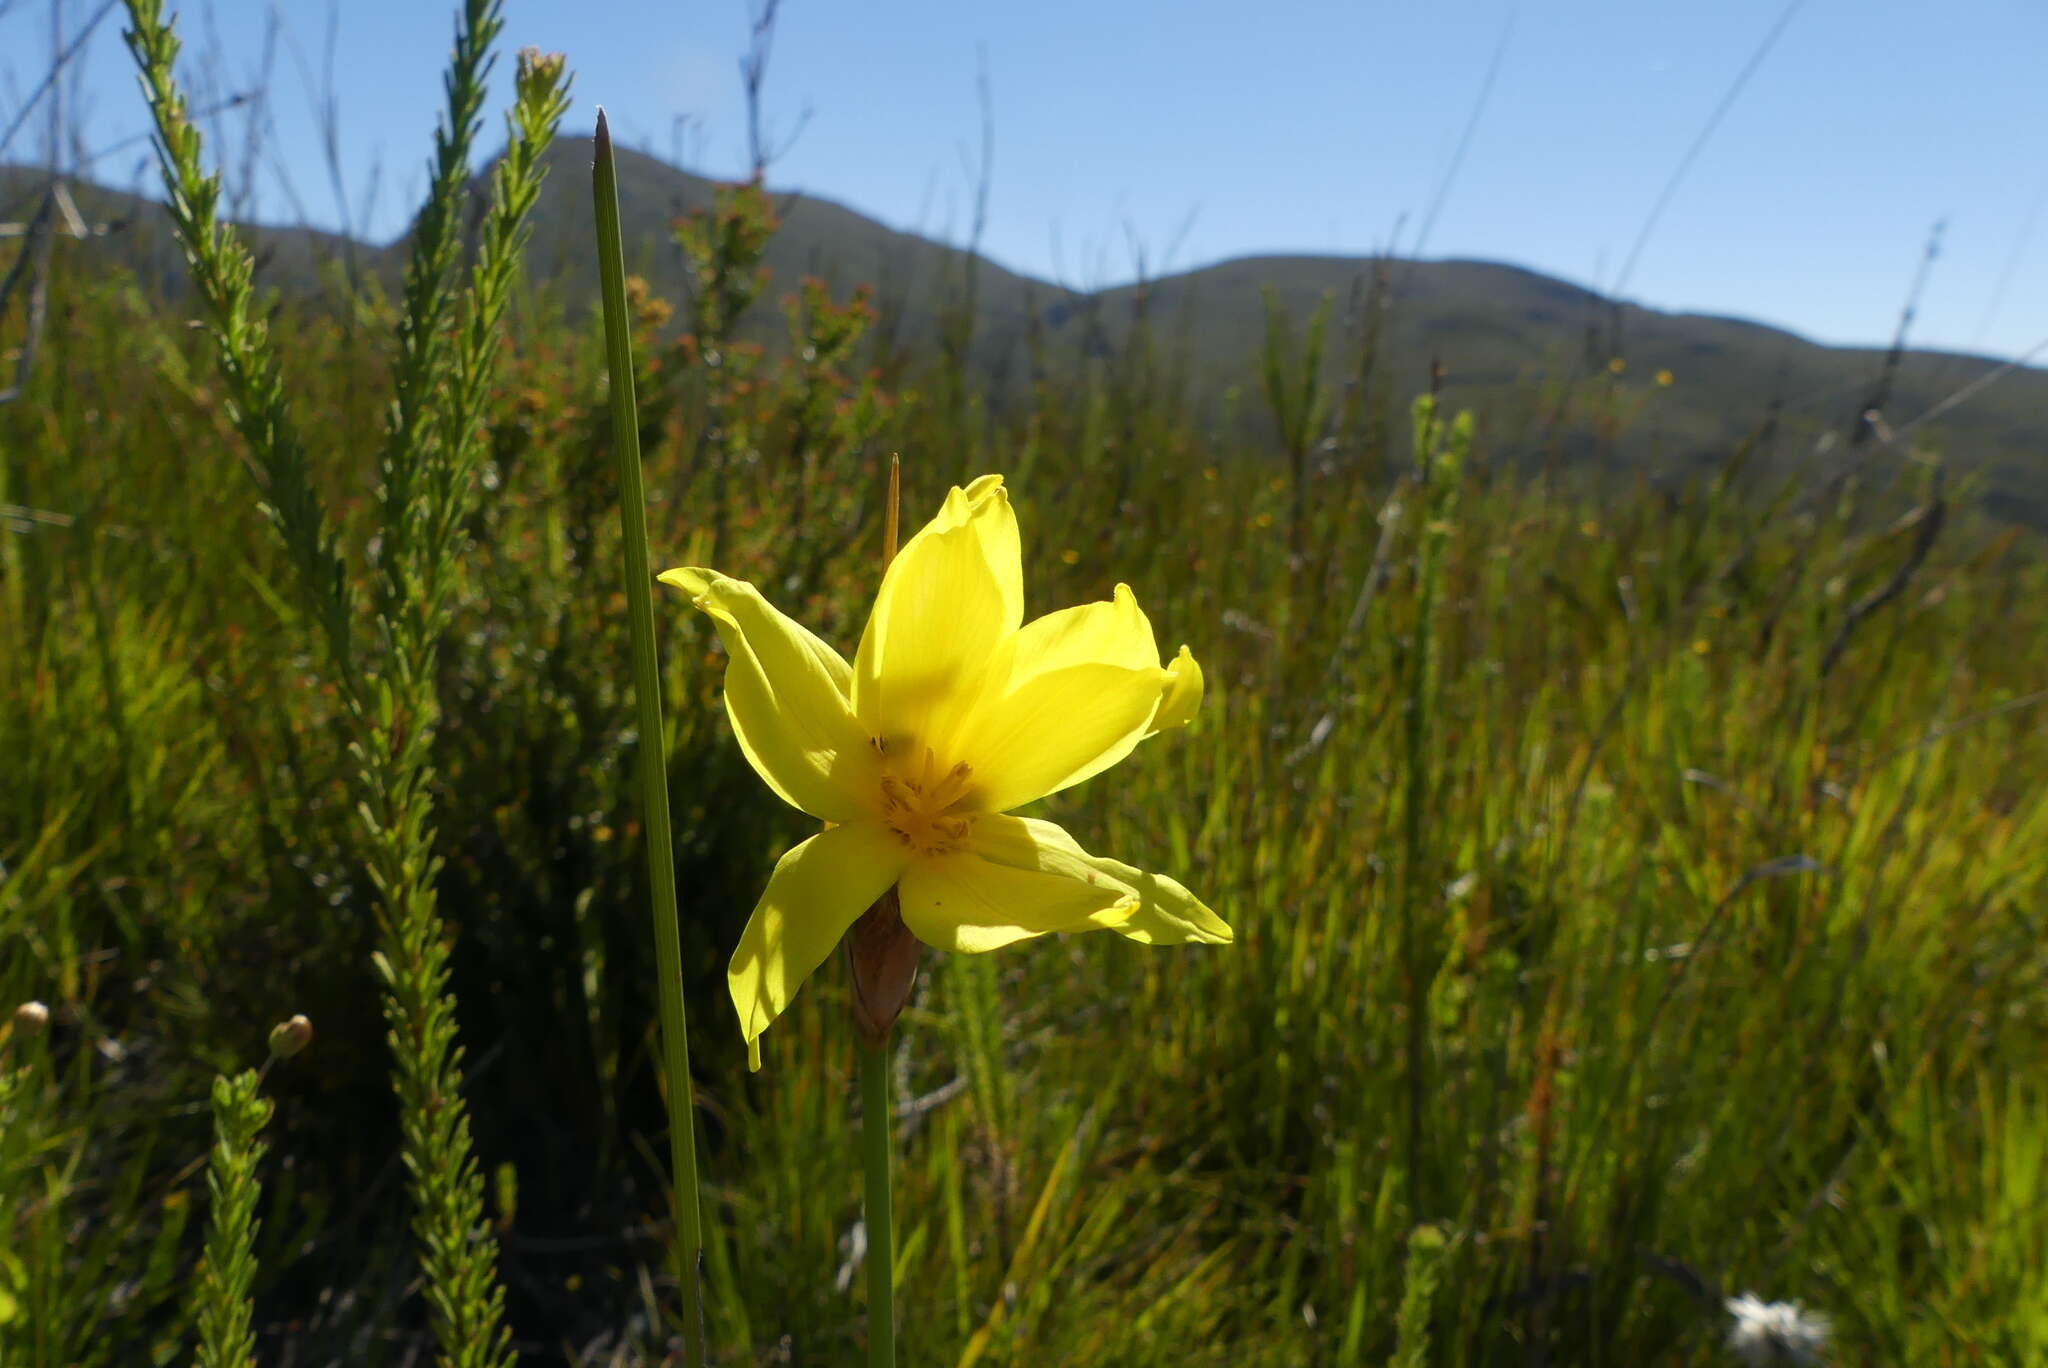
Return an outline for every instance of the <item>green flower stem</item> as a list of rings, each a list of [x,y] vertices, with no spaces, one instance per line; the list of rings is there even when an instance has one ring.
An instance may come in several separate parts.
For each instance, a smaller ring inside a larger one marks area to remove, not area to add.
[[[870,1368],[893,1368],[895,1357],[893,1282],[893,1211],[891,1185],[891,1153],[893,1133],[887,1038],[874,1047],[860,1046],[863,1106],[862,1137],[865,1166],[865,1224],[867,1243],[865,1257],[868,1287],[868,1339]]]
[[[614,157],[605,113],[598,111],[593,190],[611,393],[613,440],[618,466],[634,682],[638,705],[639,757],[655,941],[677,1233],[677,1262],[682,1280],[685,1357],[693,1365],[704,1363],[704,1334],[699,1283],[702,1242],[693,1122],[694,1108],[685,1014],[661,698],[653,624],[651,586],[629,316],[625,302],[623,259]]]

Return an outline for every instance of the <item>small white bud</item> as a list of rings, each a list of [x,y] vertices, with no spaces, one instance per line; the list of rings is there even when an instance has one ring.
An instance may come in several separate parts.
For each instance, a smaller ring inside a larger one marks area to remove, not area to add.
[[[313,1039],[313,1029],[308,1018],[302,1014],[296,1014],[274,1027],[269,1036],[269,1047],[271,1055],[278,1059],[287,1059],[301,1052]]]

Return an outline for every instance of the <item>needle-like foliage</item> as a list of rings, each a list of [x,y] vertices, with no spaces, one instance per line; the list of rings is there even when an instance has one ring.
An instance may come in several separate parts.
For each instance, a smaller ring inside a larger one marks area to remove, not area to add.
[[[327,656],[349,727],[360,857],[379,898],[379,947],[373,961],[386,990],[385,1010],[425,1294],[444,1363],[472,1368],[508,1363],[510,1351],[493,1243],[485,1232],[484,1188],[464,1099],[456,1004],[448,984],[449,933],[437,908],[432,752],[440,712],[435,664],[449,624],[466,522],[474,507],[482,403],[495,378],[499,329],[517,273],[527,217],[538,192],[545,152],[567,102],[562,60],[521,54],[510,121],[511,148],[498,167],[472,269],[461,273],[461,224],[493,45],[502,25],[499,0],[467,0],[458,19],[428,197],[412,235],[380,461],[373,646],[355,645],[353,595],[290,410],[287,380],[272,337],[255,315],[253,259],[232,228],[218,221],[219,178],[202,172],[200,139],[174,75],[178,43],[158,0],[131,0],[128,38],[151,101],[163,178],[193,278],[213,317],[216,356],[260,487],[297,569],[300,595],[326,627]]]

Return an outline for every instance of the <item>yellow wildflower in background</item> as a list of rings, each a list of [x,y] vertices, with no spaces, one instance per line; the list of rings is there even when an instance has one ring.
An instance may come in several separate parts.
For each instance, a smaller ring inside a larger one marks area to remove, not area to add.
[[[729,967],[729,984],[756,1069],[761,1035],[861,914],[894,887],[903,923],[919,940],[942,949],[977,953],[1045,933],[1110,929],[1143,943],[1229,942],[1231,930],[1179,882],[1088,853],[1054,822],[1005,815],[1007,811],[1078,783],[1111,766],[1151,734],[1186,724],[1202,697],[1202,673],[1184,646],[1170,665],[1162,664],[1150,623],[1125,584],[1108,600],[1065,609],[1024,624],[1020,536],[999,475],[951,491],[938,515],[903,547],[886,572],[854,662],[772,607],[751,584],[696,567],[661,574],[714,619],[729,656],[724,694],[734,733],[757,773],[785,801],[829,825],[779,860]]]

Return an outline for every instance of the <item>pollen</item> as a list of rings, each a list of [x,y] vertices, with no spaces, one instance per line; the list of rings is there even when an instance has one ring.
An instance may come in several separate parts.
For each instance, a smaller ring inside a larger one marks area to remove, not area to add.
[[[888,773],[880,778],[881,813],[883,824],[912,851],[928,857],[953,853],[965,849],[975,817],[971,767],[962,763],[943,770],[929,748],[925,748],[922,765],[916,766],[913,773]]]

